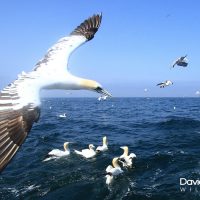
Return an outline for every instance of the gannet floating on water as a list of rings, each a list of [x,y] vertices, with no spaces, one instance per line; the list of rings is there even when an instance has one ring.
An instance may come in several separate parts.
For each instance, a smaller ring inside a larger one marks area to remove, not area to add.
[[[71,74],[66,67],[68,64],[68,58],[75,49],[93,38],[101,23],[102,16],[98,14],[89,18],[82,23],[68,36],[62,38],[48,50],[46,54],[35,66],[33,71],[26,73],[22,72],[15,81],[3,89],[0,93],[0,171],[2,171],[10,161],[24,141],[31,129],[34,122],[37,122],[40,116],[40,107],[41,103],[39,94],[42,89],[53,89],[76,90],[82,89],[94,91],[102,94],[103,95],[111,96],[98,82],[78,77]]]
[[[165,80],[167,81],[159,83],[156,85],[160,87],[160,88],[164,88],[165,87],[173,84],[173,82],[169,80]]]
[[[70,154],[69,143],[70,142],[66,142],[63,144],[64,150],[64,151],[58,149],[54,149],[48,153],[45,160],[43,161],[47,161],[54,158],[57,158],[69,155]]]
[[[97,152],[104,151],[108,150],[108,143],[107,138],[105,135],[103,138],[103,145],[102,146],[98,146],[96,149]]]
[[[113,177],[118,175],[122,173],[123,173],[123,171],[119,165],[118,163],[119,159],[118,157],[114,158],[113,157],[112,164],[113,165],[109,165],[106,169],[106,173],[107,173],[105,177],[106,177],[106,184],[109,184],[107,185],[111,184],[112,180],[113,182]]]
[[[84,149],[80,151],[76,150],[74,150],[75,153],[81,155],[86,158],[91,158],[95,156],[96,155],[96,151],[94,150],[95,146],[92,144],[90,144],[89,147],[89,149]]]
[[[62,114],[60,114],[59,117],[62,118],[66,118],[66,116],[67,118],[66,113]]]
[[[131,154],[129,156],[128,153],[129,150],[127,146],[122,146],[124,147],[119,147],[124,150],[124,153],[120,156],[120,160],[122,163],[124,167],[132,167],[134,157],[135,159],[136,157],[137,156],[133,153],[129,153]]]
[[[104,100],[106,100],[108,96],[106,95],[104,96],[102,96],[98,97],[98,99],[99,101]]]
[[[174,62],[172,66],[174,69],[175,65],[176,65],[184,67],[187,67],[188,63],[188,60],[186,59],[187,55],[186,55],[184,56],[183,56],[179,58],[175,61]]]

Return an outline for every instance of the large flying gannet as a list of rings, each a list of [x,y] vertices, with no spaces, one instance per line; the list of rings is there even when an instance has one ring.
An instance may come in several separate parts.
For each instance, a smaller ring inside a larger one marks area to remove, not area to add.
[[[78,47],[93,38],[101,23],[102,16],[97,14],[89,18],[82,23],[68,36],[62,38],[54,45],[50,48],[46,54],[36,65],[32,72],[26,73],[25,72],[21,73],[15,81],[3,89],[0,93],[0,171],[2,171],[10,161],[24,141],[31,129],[34,122],[38,121],[40,114],[40,103],[41,105],[39,94],[41,89],[56,89],[73,90],[84,89],[98,92],[102,94],[102,95],[111,96],[107,91],[103,89],[101,85],[95,81],[81,78],[73,75],[67,70],[68,59],[71,53]]]

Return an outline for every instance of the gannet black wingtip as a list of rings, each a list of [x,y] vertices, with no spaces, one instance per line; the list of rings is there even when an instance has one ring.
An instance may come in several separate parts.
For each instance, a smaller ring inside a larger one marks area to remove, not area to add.
[[[102,19],[102,13],[94,15],[93,16],[87,19],[76,28],[71,34],[72,35],[80,35],[84,36],[87,40],[91,40],[94,36],[100,26]]]

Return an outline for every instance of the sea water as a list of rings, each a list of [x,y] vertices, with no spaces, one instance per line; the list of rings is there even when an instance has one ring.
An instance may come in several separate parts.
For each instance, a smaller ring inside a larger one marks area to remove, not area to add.
[[[188,185],[185,180],[200,180],[200,98],[112,98],[105,101],[99,101],[95,98],[52,98],[42,100],[41,115],[39,122],[35,124],[24,143],[14,158],[0,176],[0,199],[47,199],[92,200],[97,199],[101,200],[106,199],[134,199],[138,200],[149,199],[155,200],[176,199],[200,199],[200,185]],[[116,177],[110,186],[105,185],[105,169],[111,162],[113,157],[120,156],[123,152],[120,146],[129,146],[129,151],[135,153],[138,157],[134,160],[133,169],[124,169],[124,174]],[[73,153],[73,149],[81,150],[88,147],[88,144],[101,145],[103,136],[107,136],[109,145],[109,150],[98,154],[95,158],[87,159]],[[69,146],[71,150],[71,155],[58,159],[51,160],[47,162],[43,162],[47,153],[53,149],[63,149],[63,143],[67,141],[72,142]],[[180,179],[185,181],[185,185],[180,185]],[[63,113],[66,113],[66,117],[60,118]]]

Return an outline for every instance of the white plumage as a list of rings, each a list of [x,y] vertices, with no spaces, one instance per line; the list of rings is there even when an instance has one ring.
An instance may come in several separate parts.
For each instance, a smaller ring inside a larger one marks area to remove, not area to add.
[[[96,149],[97,152],[102,151],[102,152],[108,150],[108,143],[107,138],[105,135],[103,138],[103,145],[102,146],[98,146]]]
[[[98,97],[98,99],[99,101],[104,100],[106,100],[108,96],[104,95],[106,96],[102,96]]]
[[[122,162],[123,166],[126,167],[132,167],[134,157],[135,159],[136,157],[137,156],[133,153],[130,153],[130,155],[128,155],[128,147],[126,146],[122,146],[124,147],[119,147],[124,150],[124,152],[120,157],[120,162]]]
[[[48,153],[47,158],[43,161],[47,161],[50,160],[54,158],[57,158],[69,155],[70,154],[69,143],[70,142],[66,142],[63,144],[64,150],[63,152],[63,150],[55,149],[54,149]]]
[[[108,185],[112,183],[113,179],[113,177],[118,175],[122,173],[123,173],[123,171],[119,165],[118,163],[119,159],[118,157],[114,158],[113,157],[112,164],[113,165],[109,165],[106,169],[107,176],[106,174],[105,178],[106,176],[106,184],[108,184]]]
[[[108,174],[104,177],[106,177],[106,184],[109,185],[111,184],[113,180],[113,176],[112,175],[108,175]]]
[[[95,146],[92,144],[90,144],[89,147],[89,149],[84,149],[80,151],[76,150],[74,150],[75,153],[81,155],[86,158],[91,158],[95,156],[96,154],[95,149],[94,151]]]
[[[65,112],[64,114],[60,114],[59,117],[62,118],[66,118],[67,116]]]

